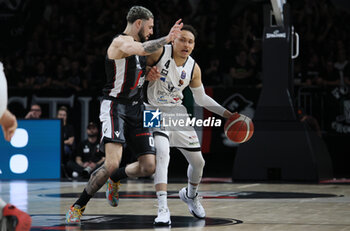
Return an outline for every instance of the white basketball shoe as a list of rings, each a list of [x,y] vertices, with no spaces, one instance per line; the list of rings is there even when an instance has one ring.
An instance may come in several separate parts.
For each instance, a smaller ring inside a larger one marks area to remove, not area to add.
[[[158,216],[155,218],[154,223],[154,224],[158,226],[162,226],[171,225],[170,214],[170,212],[168,208],[159,208],[158,211]]]
[[[190,212],[193,216],[200,219],[204,219],[205,217],[205,211],[203,207],[200,202],[198,194],[198,192],[194,198],[189,198],[187,195],[187,187],[183,187],[179,192],[179,196],[183,202],[184,201],[187,204]]]

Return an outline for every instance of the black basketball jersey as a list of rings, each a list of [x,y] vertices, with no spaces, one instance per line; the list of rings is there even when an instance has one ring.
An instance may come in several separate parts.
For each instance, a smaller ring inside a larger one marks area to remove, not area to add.
[[[122,59],[114,60],[109,59],[107,54],[106,56],[105,61],[105,69],[107,78],[107,82],[103,90],[103,94],[105,99],[118,100],[131,103],[135,101],[139,101],[141,98],[141,92],[143,84],[145,79],[146,63],[146,58],[143,56],[133,55]]]

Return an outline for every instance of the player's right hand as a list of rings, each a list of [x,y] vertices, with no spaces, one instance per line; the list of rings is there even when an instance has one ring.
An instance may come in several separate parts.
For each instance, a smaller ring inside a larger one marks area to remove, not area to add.
[[[153,66],[149,71],[147,74],[146,79],[146,80],[150,81],[154,81],[161,77],[161,76],[160,72],[156,66]]]
[[[181,33],[181,30],[183,26],[182,19],[178,19],[180,20],[177,20],[171,29],[168,35],[167,34],[168,39],[167,37],[168,42],[170,42],[174,40],[174,39],[179,37]]]
[[[224,118],[230,118],[232,115],[238,113],[236,112],[233,113],[228,110],[226,110],[223,115]]]

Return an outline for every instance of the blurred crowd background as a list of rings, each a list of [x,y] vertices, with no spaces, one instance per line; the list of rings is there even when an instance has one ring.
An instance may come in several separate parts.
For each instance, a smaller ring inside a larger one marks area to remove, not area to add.
[[[7,52],[1,58],[5,64],[9,87],[19,89],[45,89],[68,90],[72,92],[84,92],[99,91],[103,86],[105,78],[104,71],[104,58],[106,49],[112,38],[123,30],[126,23],[125,16],[131,5],[139,3],[136,1],[114,0],[47,0],[28,3],[37,8],[26,13],[35,15],[19,15],[19,21],[29,25],[25,28],[24,38],[11,44],[11,53]],[[195,50],[193,55],[201,67],[204,77],[205,86],[224,86],[228,87],[239,85],[258,86],[261,81],[261,41],[263,27],[262,12],[262,5],[268,1],[176,0],[155,0],[138,2],[151,9],[155,16],[155,29],[154,38],[165,35],[176,20],[181,17],[185,23],[193,25],[198,31]],[[325,86],[323,85],[338,84],[339,79],[339,69],[344,69],[345,84],[349,83],[349,67],[348,63],[350,51],[350,40],[347,39],[350,32],[349,15],[346,11],[339,9],[329,0],[296,0],[291,2],[293,24],[301,39],[300,48],[300,56],[295,63],[296,84]],[[30,17],[28,22],[26,17]]]

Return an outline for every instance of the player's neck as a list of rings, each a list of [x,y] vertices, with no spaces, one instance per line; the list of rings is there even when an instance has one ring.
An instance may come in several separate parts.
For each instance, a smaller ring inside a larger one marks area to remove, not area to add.
[[[139,37],[137,33],[133,28],[132,25],[130,25],[128,24],[123,33],[124,34],[125,34],[134,38],[134,40],[139,41],[140,41]]]
[[[183,66],[186,61],[188,57],[184,57],[186,58],[174,55],[174,60],[176,64],[176,66],[179,66],[177,67],[182,66]]]

